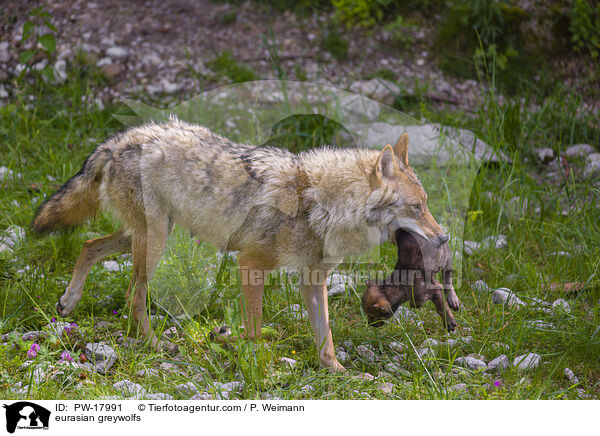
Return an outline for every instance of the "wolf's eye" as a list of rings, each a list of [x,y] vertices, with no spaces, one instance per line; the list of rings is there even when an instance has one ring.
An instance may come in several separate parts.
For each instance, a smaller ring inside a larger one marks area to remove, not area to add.
[[[421,205],[420,203],[416,203],[418,204],[414,204],[410,206],[417,210],[421,210]]]

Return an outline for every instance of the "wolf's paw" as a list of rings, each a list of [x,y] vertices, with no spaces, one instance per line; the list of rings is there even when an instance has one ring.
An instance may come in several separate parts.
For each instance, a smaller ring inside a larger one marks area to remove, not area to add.
[[[71,313],[72,309],[62,304],[60,298],[56,306],[56,310],[58,314],[62,317],[66,317],[67,316]]]
[[[328,371],[332,374],[347,374],[348,372],[346,368],[342,365],[336,359],[332,362],[328,362],[327,364],[322,363],[322,366],[328,369]]]

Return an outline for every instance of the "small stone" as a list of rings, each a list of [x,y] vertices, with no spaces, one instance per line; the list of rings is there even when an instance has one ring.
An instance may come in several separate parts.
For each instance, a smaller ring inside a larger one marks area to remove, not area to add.
[[[58,60],[54,65],[54,75],[57,83],[61,84],[65,82],[67,78],[67,74],[66,67],[67,66],[66,62],[63,58],[62,60]]]
[[[328,295],[332,296],[346,293],[346,287],[350,288],[354,288],[354,284],[351,277],[338,273],[332,273],[328,278],[327,282],[328,286]]]
[[[375,360],[375,353],[371,348],[370,346],[364,345],[359,345],[357,348],[357,354],[364,359],[369,362],[374,362]]]
[[[118,391],[124,396],[129,397],[134,396],[132,395],[146,394],[146,390],[140,385],[129,380],[125,379],[117,382],[113,384],[113,388]]]
[[[349,355],[343,350],[338,350],[336,353],[337,360],[342,363],[347,362],[349,359]]]
[[[427,347],[428,348],[417,348],[416,351],[418,356],[422,358],[424,357],[428,357],[435,358],[436,354],[435,350],[431,348]]]
[[[542,163],[546,163],[549,162],[554,159],[554,153],[553,149],[549,148],[540,148],[535,150],[538,158]]]
[[[578,384],[579,382],[579,380],[572,370],[567,367],[567,368],[564,369],[564,374],[567,378],[568,380],[574,384]]]
[[[571,311],[571,307],[567,301],[563,299],[557,299],[552,303],[552,307],[556,309],[564,311],[566,313],[570,313]]]
[[[163,336],[167,338],[167,339],[171,339],[178,338],[179,335],[176,327],[172,327],[168,329],[167,329],[163,332]]]
[[[190,400],[211,400],[213,399],[211,394],[207,393],[203,393],[199,394],[196,394],[191,397]]]
[[[464,250],[465,254],[470,255],[472,255],[481,248],[481,244],[478,242],[474,241],[464,240],[463,245]]]
[[[110,65],[114,63],[110,57],[104,57],[97,62],[96,65],[98,68],[102,67],[106,65]]]
[[[136,376],[141,377],[157,377],[160,375],[159,371],[154,368],[146,368],[148,369],[143,369],[136,372]]]
[[[495,371],[502,372],[506,370],[510,365],[510,362],[507,356],[503,354],[490,361],[487,366],[487,369],[491,371]]]
[[[483,354],[475,353],[471,353],[467,355],[467,357],[471,357],[482,361],[485,361],[485,356],[481,355]]]
[[[173,400],[173,396],[169,394],[163,393],[146,393],[147,394],[143,395],[143,399],[150,400]]]
[[[367,373],[366,372],[354,376],[351,378],[364,381],[372,381],[376,378],[374,376],[369,373]]]
[[[532,320],[526,322],[525,325],[533,329],[538,329],[542,330],[547,329],[551,329],[555,326],[551,323],[540,320]]]
[[[537,368],[541,362],[541,358],[538,354],[532,353],[527,354],[516,357],[513,361],[513,366],[521,370],[525,370]]]
[[[386,382],[379,384],[377,387],[377,389],[383,392],[388,394],[392,392],[393,390],[394,385],[392,383],[388,382]]]
[[[600,153],[591,153],[587,158],[586,163],[586,167],[584,171],[584,175],[586,178],[593,177],[600,175]]]
[[[486,294],[493,292],[493,290],[487,285],[485,281],[481,280],[478,280],[470,286],[475,291],[479,293]]]
[[[281,357],[280,356],[279,361],[287,365],[291,368],[293,369],[297,364],[298,363],[296,360],[289,358],[285,357]]]
[[[468,388],[466,384],[464,383],[459,383],[452,386],[448,387],[448,390],[452,392],[462,392],[467,390]]]
[[[242,382],[236,381],[224,383],[217,382],[214,384],[216,391],[220,394],[223,399],[229,399],[231,392],[238,391],[242,389]]]
[[[108,261],[102,262],[102,267],[106,270],[111,272],[120,271],[120,267],[118,263],[116,261],[112,260]]]
[[[581,157],[585,157],[593,153],[594,151],[593,147],[588,144],[576,144],[569,147],[565,150],[565,155],[570,158]]]
[[[106,344],[102,343],[87,343],[85,349],[85,355],[93,366],[94,370],[104,375],[117,360],[117,355],[114,349]]]
[[[437,347],[441,344],[440,343],[438,340],[431,338],[426,338],[421,345],[422,348],[433,347]]]
[[[123,58],[127,56],[128,55],[128,51],[126,48],[118,46],[111,46],[113,47],[109,47],[106,51],[106,55],[112,57],[119,58]]]
[[[472,357],[467,356],[465,357],[459,357],[453,361],[454,363],[460,366],[474,370],[484,370],[488,368],[485,362],[479,359]]]
[[[123,71],[123,67],[117,64],[105,64],[107,65],[103,65],[100,69],[104,77],[110,81],[114,81]]]
[[[393,350],[400,353],[401,352],[403,352],[404,348],[404,344],[400,343],[402,342],[392,341],[389,345]]]
[[[492,302],[495,304],[505,304],[510,308],[514,308],[518,309],[525,305],[523,301],[518,298],[510,289],[506,288],[499,288],[493,291],[492,298]]]
[[[192,381],[175,386],[175,389],[185,395],[193,395],[201,393],[199,389]]]

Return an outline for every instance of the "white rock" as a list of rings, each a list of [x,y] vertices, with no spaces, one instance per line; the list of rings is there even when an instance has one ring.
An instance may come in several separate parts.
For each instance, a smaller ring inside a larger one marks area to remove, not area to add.
[[[368,373],[364,372],[366,373],[361,373],[352,377],[354,379],[365,381],[372,381],[376,378],[374,376],[369,373]]]
[[[369,362],[374,362],[375,360],[375,353],[370,346],[366,345],[360,345],[355,349],[357,349],[357,353],[364,359]]]
[[[584,171],[584,177],[594,177],[600,174],[600,153],[591,153],[587,158],[586,163],[586,167]]]
[[[67,78],[67,74],[66,67],[67,65],[65,60],[59,60],[55,63],[54,68],[54,75],[57,83],[61,84],[65,82]]]
[[[112,260],[108,261],[102,262],[102,267],[106,270],[111,272],[120,271],[120,266],[116,261]]]
[[[570,158],[579,157],[585,157],[595,152],[592,146],[588,144],[576,144],[569,147],[565,150],[565,155]]]
[[[402,342],[393,341],[389,343],[389,345],[394,351],[399,352],[403,352],[404,348],[404,344],[400,343]]]
[[[343,350],[338,350],[336,353],[337,360],[342,363],[347,362],[349,359],[349,355]]]
[[[211,394],[207,393],[201,393],[203,394],[198,394],[194,395],[189,399],[191,400],[211,400],[213,399]]]
[[[454,360],[454,364],[455,363],[460,366],[474,370],[483,370],[488,368],[485,362],[479,359],[472,357],[466,356],[464,357],[459,357]]]
[[[474,241],[464,240],[463,242],[463,246],[465,254],[469,255],[473,255],[475,252],[480,250],[482,245],[478,242]]]
[[[510,308],[514,308],[518,309],[526,304],[516,296],[510,289],[506,288],[499,288],[493,291],[492,298],[492,302],[495,304],[505,304]]]
[[[0,85],[0,99],[8,98],[9,97],[9,93],[6,89],[4,85]]]
[[[243,385],[242,382],[236,381],[231,382],[223,383],[218,382],[214,383],[215,388],[222,398],[229,399],[231,392],[240,391]]]
[[[297,364],[298,362],[295,360],[290,358],[284,357],[280,357],[279,360],[281,362],[288,365],[289,367],[293,369]]]
[[[159,371],[154,368],[148,368],[146,369],[142,369],[136,372],[136,376],[141,377],[156,377],[160,375]]]
[[[467,385],[464,383],[459,383],[452,386],[448,387],[448,390],[454,392],[462,392],[468,389]]]
[[[417,348],[416,351],[418,356],[422,358],[426,357],[435,358],[437,352],[433,349],[428,347],[426,348]]]
[[[401,94],[401,89],[394,83],[381,78],[374,78],[369,80],[363,80],[355,81],[350,87],[351,91],[380,101],[388,105],[392,105],[396,97]]]
[[[123,396],[130,397],[135,395],[146,394],[146,390],[140,385],[129,380],[125,379],[117,382],[113,384],[113,388],[122,394]]]
[[[173,400],[173,396],[169,394],[163,393],[147,393],[143,395],[143,399],[150,400]]]
[[[173,326],[163,332],[163,336],[169,339],[177,338],[179,335],[176,327],[174,326]]]
[[[487,369],[490,370],[495,371],[502,372],[507,369],[510,365],[510,362],[507,356],[503,354],[490,361],[487,366]]]
[[[0,252],[5,251],[10,251],[14,250],[25,237],[25,231],[20,226],[12,225],[7,228],[3,234],[0,234]]]
[[[393,390],[394,385],[392,383],[388,382],[386,382],[379,384],[377,387],[377,389],[385,393],[391,393]]]
[[[2,166],[1,168],[0,166],[0,182],[14,179],[14,174],[12,170],[6,167]]]
[[[571,311],[571,307],[567,301],[563,299],[556,299],[552,304],[552,306],[556,309],[562,310],[566,313],[570,313]]]
[[[111,46],[113,47],[109,47],[106,51],[107,56],[118,58],[123,58],[127,56],[128,55],[128,51],[126,48],[118,46]]]
[[[117,355],[114,349],[108,345],[103,343],[87,343],[85,349],[85,353],[94,370],[100,373],[105,374],[115,362],[117,359]]]
[[[331,296],[345,293],[346,287],[350,288],[354,288],[354,283],[352,278],[344,274],[337,273],[333,273],[329,275],[327,280],[328,290],[328,295]]]
[[[97,67],[101,67],[107,65],[111,65],[113,62],[111,58],[109,57],[104,57],[97,61],[96,65]]]
[[[539,160],[544,163],[548,162],[554,159],[554,153],[553,149],[549,148],[538,148],[540,149],[536,149],[536,153]]]
[[[537,354],[533,353],[530,353],[516,357],[513,361],[513,366],[521,370],[526,370],[536,368],[541,364],[541,356]]]
[[[533,329],[538,329],[542,330],[546,329],[550,329],[554,328],[554,324],[540,320],[531,320],[526,322],[525,321],[525,325]]]
[[[0,63],[4,64],[8,63],[10,59],[9,46],[9,42],[7,41],[2,41],[4,42],[0,42]]]
[[[485,294],[493,292],[493,290],[487,285],[485,281],[481,280],[477,280],[476,282],[471,285],[471,287],[474,291]]]
[[[574,374],[572,370],[567,367],[567,368],[564,369],[564,374],[567,378],[568,380],[574,384],[578,384],[580,382],[579,381],[578,377]]]
[[[421,345],[422,348],[433,347],[437,347],[440,345],[440,341],[437,340],[432,338],[426,338]]]
[[[199,394],[200,390],[192,381],[186,383],[180,384],[175,387],[175,389],[185,395],[192,395]]]
[[[346,95],[340,101],[340,106],[345,115],[346,118],[355,123],[368,123],[377,119],[380,114],[380,104],[377,102],[361,95]],[[388,142],[387,140],[383,145]]]

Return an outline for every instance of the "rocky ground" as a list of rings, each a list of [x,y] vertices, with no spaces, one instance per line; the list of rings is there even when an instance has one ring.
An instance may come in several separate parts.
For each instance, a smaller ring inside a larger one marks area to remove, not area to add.
[[[454,110],[473,111],[487,88],[472,80],[461,80],[443,75],[437,66],[437,57],[432,51],[434,29],[423,26],[413,31],[414,42],[409,49],[399,48],[385,31],[376,28],[373,32],[341,29],[349,44],[347,56],[341,60],[332,56],[323,46],[329,15],[323,14],[300,18],[291,13],[271,13],[251,2],[235,6],[203,0],[195,2],[177,0],[133,2],[110,0],[96,2],[55,0],[50,2],[29,1],[9,4],[5,9],[5,16],[14,17],[0,25],[0,84],[0,98],[9,99],[13,93],[9,78],[22,70],[17,59],[19,52],[30,47],[33,41],[21,42],[22,27],[30,10],[43,3],[52,17],[51,22],[56,27],[57,49],[55,66],[59,80],[64,80],[66,69],[77,59],[100,68],[106,84],[94,90],[98,102],[103,104],[128,97],[155,97],[166,103],[182,96],[190,96],[231,81],[210,63],[221,53],[229,50],[234,61],[252,70],[258,79],[281,78],[317,81],[344,88],[383,69],[389,70],[396,74],[402,95],[418,94],[440,107],[449,106]],[[43,68],[48,62],[44,59],[33,60],[34,68]],[[276,55],[283,73],[277,70]],[[598,110],[592,103],[589,110]],[[577,83],[571,74],[569,80]]]

